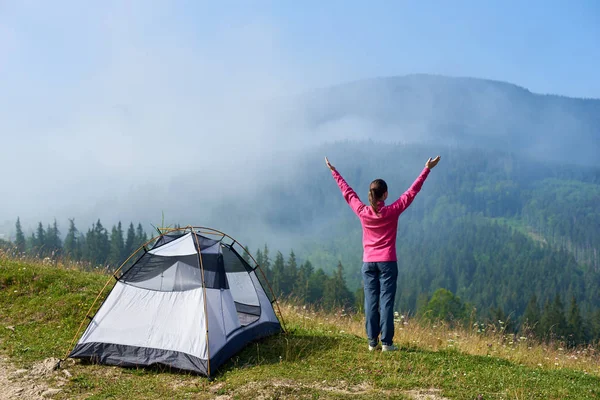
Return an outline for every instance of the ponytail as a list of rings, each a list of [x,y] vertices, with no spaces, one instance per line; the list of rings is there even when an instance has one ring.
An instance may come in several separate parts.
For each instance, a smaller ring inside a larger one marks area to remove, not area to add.
[[[375,214],[379,215],[376,196],[375,194],[375,190],[374,188],[370,188],[369,193],[369,202]]]
[[[381,179],[376,179],[371,183],[369,191],[369,202],[372,208],[376,215],[379,215],[378,202],[381,200],[388,189],[385,181]]]

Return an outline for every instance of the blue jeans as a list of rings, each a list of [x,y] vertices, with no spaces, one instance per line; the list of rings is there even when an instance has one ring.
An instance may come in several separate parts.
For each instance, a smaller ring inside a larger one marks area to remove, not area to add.
[[[394,333],[394,312],[393,310],[395,298],[397,282],[398,270],[397,262],[364,262],[361,270],[364,283],[366,328],[367,337],[371,346],[376,346],[378,342],[378,338],[381,333],[381,342],[385,345],[392,345]]]

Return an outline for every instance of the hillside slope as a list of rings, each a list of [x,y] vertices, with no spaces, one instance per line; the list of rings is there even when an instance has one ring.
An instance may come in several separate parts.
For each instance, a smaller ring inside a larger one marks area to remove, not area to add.
[[[541,162],[506,152],[460,149],[437,146],[387,144],[368,142],[339,142],[315,148],[310,154],[287,154],[281,157],[295,167],[281,179],[273,172],[273,183],[257,193],[239,194],[244,201],[224,202],[214,215],[213,224],[253,240],[250,247],[254,250],[265,243],[287,255],[292,247],[300,259],[309,259],[313,266],[331,272],[341,259],[347,282],[353,290],[361,286],[360,268],[362,256],[360,224],[343,199],[323,161],[326,154],[362,199],[366,202],[366,189],[373,178],[382,177],[388,182],[391,200],[397,198],[415,179],[429,156],[441,153],[442,161],[430,175],[412,205],[400,218],[397,244],[400,268],[398,306],[401,310],[415,312],[419,296],[433,293],[439,287],[446,287],[485,314],[492,307],[498,307],[517,318],[521,315],[529,299],[535,294],[541,304],[559,294],[565,303],[574,296],[586,313],[594,313],[600,306],[597,294],[600,270],[600,169]]]
[[[222,367],[215,380],[154,369],[130,369],[91,365],[66,360],[61,370],[35,374],[49,357],[63,357],[69,348],[71,338],[98,290],[109,277],[99,274],[82,272],[60,266],[44,266],[37,263],[15,261],[0,257],[0,350],[13,366],[7,381],[0,376],[0,385],[33,398],[39,397],[40,393],[19,391],[19,387],[40,387],[39,391],[60,389],[45,395],[58,399],[75,398],[207,398],[231,399],[270,398],[388,398],[409,399],[429,395],[431,399],[516,398],[545,399],[591,399],[600,397],[600,372],[597,355],[589,349],[570,353],[554,347],[541,347],[523,338],[516,342],[500,333],[483,333],[451,331],[442,325],[424,327],[413,320],[398,322],[396,340],[402,350],[391,354],[367,352],[360,316],[349,316],[341,313],[328,315],[310,311],[298,306],[284,305],[284,316],[289,332],[251,345]]]

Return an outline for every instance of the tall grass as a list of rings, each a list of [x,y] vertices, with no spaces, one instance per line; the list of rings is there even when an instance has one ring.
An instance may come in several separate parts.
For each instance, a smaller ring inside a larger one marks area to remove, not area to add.
[[[597,346],[589,345],[567,349],[562,341],[541,342],[532,336],[527,337],[505,332],[501,325],[473,323],[468,329],[442,321],[432,322],[419,318],[396,314],[394,342],[404,348],[424,348],[432,351],[453,350],[473,355],[499,358],[523,365],[548,369],[560,369],[565,368],[577,370],[600,377],[600,352]],[[286,302],[281,305],[283,317],[306,329],[320,327],[327,332],[338,334],[347,333],[361,338],[366,338],[363,315],[350,313],[343,309],[332,312],[320,310],[315,307],[298,305],[293,302]]]
[[[455,399],[600,399],[600,358],[593,347],[566,349],[558,342],[546,344],[527,338],[506,334],[500,326],[472,325],[469,329],[457,328],[445,323],[432,323],[401,315],[397,315],[395,340],[401,351],[392,354],[368,351],[364,331],[364,316],[341,309],[329,312],[298,304],[290,299],[279,304],[289,332],[253,343],[229,360],[211,381],[194,375],[174,373],[164,369],[131,369],[91,365],[70,360],[64,363],[72,376],[66,378],[58,371],[47,379],[46,385],[62,384],[58,399],[84,398],[173,399],[201,398],[244,399],[271,398],[415,398],[412,393]],[[19,260],[0,254],[0,351],[15,368],[29,368],[49,357],[64,357],[77,330],[93,300],[110,276],[101,272],[80,272],[77,265],[59,260],[50,265],[42,260]]]

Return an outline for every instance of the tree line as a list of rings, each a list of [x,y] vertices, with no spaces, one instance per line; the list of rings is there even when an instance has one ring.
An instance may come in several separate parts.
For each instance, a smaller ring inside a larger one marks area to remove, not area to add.
[[[600,310],[583,312],[575,295],[571,295],[568,308],[563,302],[563,296],[553,288],[554,296],[545,291],[541,297],[533,291],[523,312],[505,312],[503,305],[491,301],[490,295],[510,300],[510,291],[503,293],[491,292],[484,287],[476,287],[476,302],[465,302],[454,292],[458,290],[466,295],[465,284],[480,281],[474,275],[493,275],[493,270],[500,267],[492,265],[493,259],[488,256],[485,264],[477,266],[474,260],[479,256],[468,250],[462,254],[473,258],[472,262],[455,257],[451,262],[457,269],[451,268],[443,262],[431,262],[448,251],[443,249],[423,248],[422,252],[431,253],[432,258],[426,259],[430,266],[418,265],[409,271],[400,272],[396,306],[398,310],[413,311],[413,315],[431,320],[444,320],[454,323],[466,324],[474,319],[486,320],[488,324],[497,325],[507,333],[518,333],[534,337],[540,340],[562,340],[569,346],[600,341]],[[70,219],[68,232],[62,241],[56,221],[45,229],[40,222],[37,228],[28,238],[24,234],[17,218],[15,239],[11,246],[19,253],[43,257],[66,257],[92,265],[108,266],[115,268],[144,243],[149,240],[140,223],[135,227],[131,222],[125,234],[120,222],[112,226],[110,235],[99,220],[91,226],[85,234],[79,232],[75,226],[74,220]],[[353,292],[348,287],[342,262],[338,261],[332,273],[328,275],[322,267],[315,268],[309,259],[300,263],[293,249],[287,258],[278,250],[273,258],[266,243],[263,248],[256,250],[254,259],[264,273],[268,283],[258,274],[265,288],[270,287],[277,298],[288,298],[299,304],[313,305],[328,311],[334,310],[361,311],[364,298],[362,287]],[[466,242],[473,244],[478,242],[475,237],[493,247],[491,236],[500,241],[512,242],[488,227],[472,234]],[[506,247],[507,253],[493,253],[500,259],[510,263],[510,255],[523,254],[524,248],[517,249]],[[461,243],[450,240],[448,244],[461,254]],[[246,246],[243,258],[250,263],[250,251]],[[555,282],[566,281],[566,277],[556,276]],[[547,265],[551,260],[541,259],[539,265]],[[488,304],[488,310],[478,311],[482,304]],[[510,307],[518,307],[519,303],[515,298]],[[430,297],[427,293],[432,288],[437,288]],[[401,249],[399,256],[410,257]],[[504,234],[515,233],[508,229]],[[437,239],[438,246],[444,241]],[[535,269],[532,263],[529,268]]]
[[[40,222],[36,230],[27,238],[24,234],[18,217],[15,226],[16,233],[13,248],[19,254],[29,255],[43,258],[48,257],[56,258],[63,257],[95,266],[100,266],[115,269],[119,266],[135,251],[149,239],[139,222],[136,228],[131,222],[125,234],[120,221],[111,228],[110,233],[99,220],[92,225],[84,235],[76,228],[74,219],[69,219],[69,227],[63,241],[56,220],[46,227]],[[355,305],[355,296],[347,287],[341,262],[338,262],[333,274],[327,275],[322,268],[315,269],[309,260],[299,264],[293,249],[287,259],[278,250],[273,260],[266,243],[263,248],[256,251],[255,259],[264,273],[276,297],[281,298],[291,298],[302,304],[313,304],[327,310],[345,308],[349,309]],[[243,258],[249,263],[249,249]]]
[[[477,324],[477,329],[481,330],[490,325],[494,326],[497,330],[510,334],[519,334],[535,338],[541,341],[560,341],[570,348],[583,344],[596,343],[600,340],[600,309],[587,318],[583,316],[578,303],[575,297],[571,297],[568,308],[564,303],[560,295],[556,294],[553,298],[540,304],[536,295],[532,295],[521,318],[506,313],[499,307],[489,309],[487,324]],[[465,325],[472,321],[473,311],[473,305],[464,302],[450,291],[440,287],[430,298],[426,298],[418,308],[417,315],[431,321],[443,320],[453,324],[460,324]]]
[[[116,268],[128,257],[144,243],[148,241],[148,237],[140,222],[136,228],[131,221],[125,233],[121,221],[111,227],[110,233],[103,225],[99,219],[84,233],[79,231],[75,225],[74,219],[69,219],[69,227],[63,240],[56,221],[44,228],[43,223],[39,222],[36,230],[32,232],[27,238],[23,232],[19,217],[16,219],[15,230],[14,250],[20,254],[38,257],[64,257],[76,261],[82,261],[97,266],[107,266]]]
[[[275,255],[275,259],[271,258],[268,246],[266,243],[263,249],[257,250],[254,258],[264,273],[276,298],[288,298],[300,304],[317,305],[324,310],[350,309],[355,307],[356,296],[348,289],[344,275],[344,269],[342,263],[338,261],[337,265],[331,275],[326,274],[322,268],[315,268],[309,260],[299,263],[292,249],[287,260],[279,250]],[[248,261],[249,256],[246,254],[244,258]],[[246,248],[247,254],[250,251]]]

